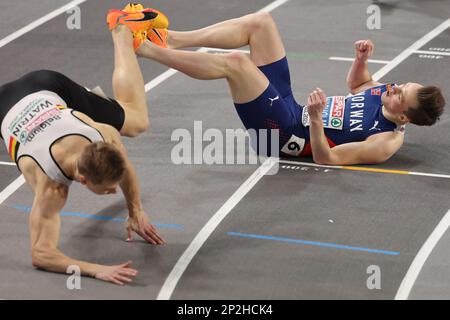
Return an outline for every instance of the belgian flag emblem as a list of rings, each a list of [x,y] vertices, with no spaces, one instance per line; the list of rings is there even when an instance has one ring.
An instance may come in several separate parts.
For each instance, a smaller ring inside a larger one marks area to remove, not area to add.
[[[17,159],[17,155],[20,144],[15,138],[11,137],[10,136],[9,147],[8,149],[11,158],[15,163]]]

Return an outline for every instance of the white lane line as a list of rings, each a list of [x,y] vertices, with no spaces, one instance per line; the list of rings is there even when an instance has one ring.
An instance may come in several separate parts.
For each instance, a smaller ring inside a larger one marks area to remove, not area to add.
[[[179,280],[196,254],[214,231],[230,212],[261,179],[266,174],[268,173],[277,162],[274,158],[268,158],[239,188],[212,217],[197,235],[179,259],[166,280],[158,295],[157,300],[168,300],[170,299]]]
[[[154,88],[163,82],[167,80],[178,72],[177,70],[173,69],[169,69],[152,80],[145,85],[145,92],[147,93]]]
[[[432,51],[431,51],[418,50],[413,52],[416,54],[420,54],[433,55],[450,56],[450,52],[446,52]]]
[[[0,165],[9,166],[16,166],[16,164],[12,162],[1,162],[0,160]]]
[[[409,175],[421,176],[428,177],[442,178],[446,179],[450,179],[450,175],[440,174],[434,174],[418,172],[409,172]]]
[[[425,263],[433,250],[441,238],[446,232],[450,225],[450,209],[442,219],[418,252],[407,272],[407,273],[400,286],[395,296],[395,300],[407,300],[413,287],[415,282]]]
[[[33,22],[15,32],[4,38],[0,42],[0,49],[4,46],[38,27],[52,19],[69,10],[72,8],[77,6],[87,1],[88,0],[76,0],[71,2],[55,10]],[[13,6],[13,1],[12,4]]]
[[[450,175],[442,174],[438,174],[418,172],[406,171],[395,169],[367,168],[355,166],[341,166],[319,165],[314,163],[283,160],[279,160],[279,164],[285,164],[299,166],[305,166],[322,168],[335,169],[345,170],[360,169],[359,171],[366,171],[376,173],[376,172],[381,173],[387,173],[418,176],[429,177],[437,178],[450,179]]]
[[[290,0],[278,0],[271,3],[265,7],[259,10],[258,12],[264,12],[268,13],[274,10],[288,2]]]
[[[333,57],[329,57],[329,60],[336,61],[345,61],[352,62],[356,59],[354,58],[341,57],[337,57],[331,56]],[[369,63],[380,64],[387,64],[391,61],[383,60],[379,60],[369,59],[368,61]]]
[[[272,160],[274,159],[269,157],[253,174],[214,215],[194,239],[177,262],[167,278],[166,279],[158,295],[157,300],[169,300],[171,297],[180,279],[194,257],[220,223],[239,202],[253,187],[277,162]],[[277,0],[258,11],[261,12],[270,12],[288,2],[290,0]],[[207,52],[209,48],[201,48],[199,51]]]
[[[280,165],[281,164],[285,164],[301,166],[306,166],[322,168],[337,169],[341,169],[344,167],[340,166],[324,165],[315,164],[315,163],[303,162],[284,160],[279,160]]]
[[[445,30],[450,26],[450,18],[449,18],[424,36],[414,43],[408,48],[401,53],[388,64],[381,69],[373,75],[373,78],[376,82],[409,57],[412,54]]]
[[[18,189],[25,183],[25,179],[24,179],[23,175],[21,175],[13,182],[0,193],[0,205],[7,199]]]
[[[213,48],[205,47],[204,49],[209,52],[222,52],[227,53],[236,52],[240,52],[248,54],[250,54],[250,50],[231,49],[229,49]]]

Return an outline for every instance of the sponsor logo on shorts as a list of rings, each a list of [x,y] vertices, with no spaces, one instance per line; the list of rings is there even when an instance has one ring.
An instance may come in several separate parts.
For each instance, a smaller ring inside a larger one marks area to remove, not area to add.
[[[271,102],[270,106],[272,107],[274,102],[278,100],[279,100],[279,96],[274,97],[276,98],[269,98],[270,102]]]

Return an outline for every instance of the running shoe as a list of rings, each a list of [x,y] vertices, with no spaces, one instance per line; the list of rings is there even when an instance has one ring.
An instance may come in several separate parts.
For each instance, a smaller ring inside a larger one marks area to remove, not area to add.
[[[159,46],[163,48],[167,48],[168,47],[167,43],[168,31],[167,29],[161,29],[153,28],[147,32],[147,39],[156,45]]]
[[[120,10],[113,9],[108,12],[107,21],[110,30],[112,30],[120,24],[126,25],[132,32],[139,31],[146,31],[152,28],[168,28],[169,23],[167,17],[163,14],[153,9],[148,8],[138,12],[127,12]]]
[[[133,12],[138,12],[145,9],[143,5],[139,3],[128,3],[123,9],[124,12],[135,13]]]
[[[141,13],[145,14],[146,12],[151,13],[155,13],[158,15],[157,18],[151,27],[146,30],[149,31],[153,28],[163,29],[167,29],[169,26],[169,21],[166,15],[160,11],[157,10],[152,8],[144,8],[143,4],[137,3],[129,3],[124,7],[122,11],[129,13]]]
[[[146,41],[147,37],[147,30],[156,27],[166,27],[168,22],[167,19],[164,15],[160,16],[156,10],[150,9],[145,9],[141,12],[127,12],[119,10],[110,10],[107,17],[107,23],[110,30],[112,30],[121,24],[126,25],[130,30],[133,34],[134,40],[134,49],[136,50]]]
[[[148,40],[157,45],[164,48],[167,48],[167,40],[168,32],[167,28],[160,28],[154,27],[147,30],[147,36]],[[142,4],[136,3],[128,3],[123,10],[123,11],[132,13],[137,12],[141,12],[146,10]],[[166,16],[161,12],[157,11],[160,17],[164,17],[167,22],[167,26],[170,24]],[[154,10],[153,8],[149,10]]]

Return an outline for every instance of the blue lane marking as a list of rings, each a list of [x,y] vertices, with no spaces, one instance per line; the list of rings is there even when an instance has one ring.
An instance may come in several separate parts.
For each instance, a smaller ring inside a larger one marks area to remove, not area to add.
[[[364,252],[396,256],[400,255],[400,252],[382,250],[366,248],[362,247],[355,247],[351,246],[328,243],[309,241],[297,239],[261,235],[232,232],[226,233],[231,236],[256,239],[260,239],[278,241],[299,244],[316,246],[354,251]]]
[[[122,222],[126,222],[126,218],[120,218],[109,216],[90,214],[75,212],[60,212],[61,217],[77,217],[86,219],[90,219],[104,221]],[[184,228],[184,225],[178,224],[172,224],[152,223],[158,228],[178,229],[180,230]],[[31,208],[26,206],[18,205],[14,205],[13,207],[18,210],[27,213],[31,213]]]

